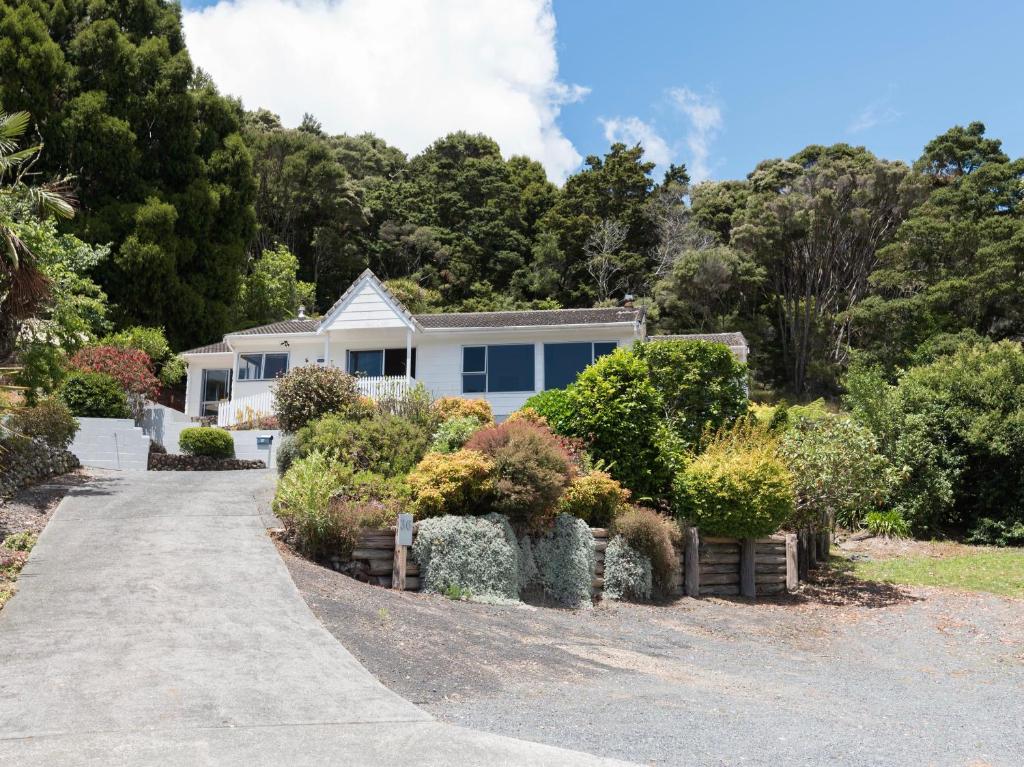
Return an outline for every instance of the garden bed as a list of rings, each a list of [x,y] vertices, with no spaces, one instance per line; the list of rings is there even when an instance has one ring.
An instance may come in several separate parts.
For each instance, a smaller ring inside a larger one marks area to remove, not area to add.
[[[216,458],[205,456],[194,456],[188,455],[151,452],[148,461],[148,470],[159,471],[224,471],[262,469],[266,469],[266,463],[262,460],[227,458]]]

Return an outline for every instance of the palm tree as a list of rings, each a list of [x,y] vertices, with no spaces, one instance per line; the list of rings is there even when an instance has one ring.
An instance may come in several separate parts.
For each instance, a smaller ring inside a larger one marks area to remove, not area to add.
[[[74,200],[69,191],[69,178],[34,186],[27,183],[32,166],[42,151],[41,143],[19,150],[19,145],[29,127],[29,115],[25,112],[8,113],[0,112],[0,361],[8,356],[13,348],[21,321],[31,316],[48,294],[48,280],[36,267],[31,249],[17,236],[16,218],[26,212],[43,218],[51,216],[68,219],[74,216]]]

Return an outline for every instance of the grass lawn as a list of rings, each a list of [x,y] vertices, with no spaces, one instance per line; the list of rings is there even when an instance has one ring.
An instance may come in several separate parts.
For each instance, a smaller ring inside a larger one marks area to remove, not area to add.
[[[861,579],[911,585],[935,586],[975,591],[983,591],[1006,596],[1024,598],[1024,548],[995,549],[979,547],[973,551],[946,557],[912,556],[866,561],[845,561],[841,567]]]

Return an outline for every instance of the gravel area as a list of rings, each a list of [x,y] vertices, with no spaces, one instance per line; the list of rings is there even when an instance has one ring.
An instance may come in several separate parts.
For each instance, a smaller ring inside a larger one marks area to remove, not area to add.
[[[368,586],[299,558],[282,546],[282,555],[306,601],[328,629],[385,684],[444,721],[645,764],[668,765],[1020,765],[1024,751],[1024,602],[985,595],[867,584],[837,574],[808,585],[798,595],[754,603],[739,600],[687,599],[660,606],[613,604],[586,611],[480,605]]]
[[[71,488],[83,485],[90,480],[89,474],[80,469],[73,472],[52,478],[44,482],[22,489],[9,498],[0,499],[0,540],[13,533],[28,532],[38,533],[42,531],[59,502]]]

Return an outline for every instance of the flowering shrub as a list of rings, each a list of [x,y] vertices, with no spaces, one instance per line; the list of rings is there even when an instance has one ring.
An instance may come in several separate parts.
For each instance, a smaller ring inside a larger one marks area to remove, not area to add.
[[[580,518],[592,527],[606,527],[611,523],[619,509],[629,501],[630,493],[608,474],[600,471],[593,471],[577,477],[572,481],[561,498],[559,508],[561,512]]]
[[[482,423],[486,424],[493,423],[493,413],[490,403],[483,399],[471,399],[449,396],[439,398],[433,402],[432,406],[441,421],[456,417],[474,416]]]
[[[114,346],[97,346],[79,350],[70,360],[71,367],[76,370],[89,372],[104,373],[114,378],[127,393],[152,398],[159,393],[159,381],[153,372],[151,359],[146,353],[138,349],[123,348]]]
[[[293,368],[273,385],[274,410],[281,428],[288,432],[295,432],[311,421],[327,414],[344,412],[360,403],[360,397],[354,377],[335,367],[323,367],[314,364]]]
[[[414,495],[413,510],[418,517],[473,514],[485,510],[494,488],[492,477],[494,463],[486,456],[478,452],[463,449],[453,454],[427,453],[419,464],[408,476],[408,482]]]
[[[493,460],[495,481],[493,509],[508,516],[515,528],[538,530],[545,528],[555,514],[557,502],[572,476],[573,469],[570,457],[547,427],[538,425],[525,420],[519,420],[480,430],[466,443],[466,449],[484,454]]]

